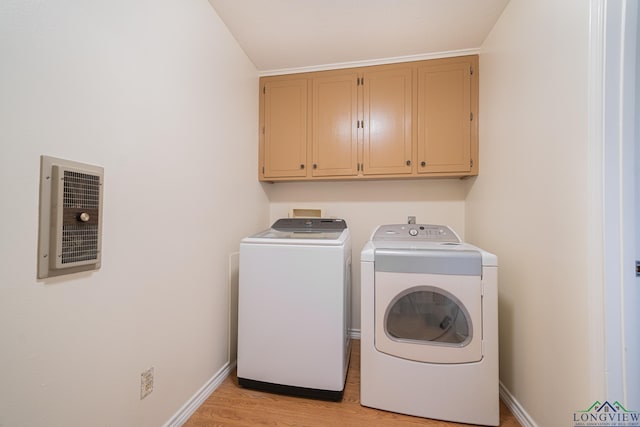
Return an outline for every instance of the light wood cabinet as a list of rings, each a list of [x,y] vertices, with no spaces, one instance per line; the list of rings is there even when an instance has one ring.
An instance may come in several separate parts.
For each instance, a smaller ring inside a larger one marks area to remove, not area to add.
[[[316,177],[339,176],[354,176],[358,174],[358,75],[354,72],[336,74],[332,73],[312,78],[312,122],[311,126],[312,170],[312,176]]]
[[[412,166],[412,68],[404,66],[369,70],[363,73],[362,81],[363,91],[363,149],[362,170],[364,175],[378,175],[411,174]]]
[[[260,156],[261,170],[260,179],[289,178],[307,177],[307,165],[308,103],[308,83],[306,78],[297,78],[295,79],[274,79],[266,81],[262,87],[261,120],[260,127],[261,133]]]
[[[454,58],[453,59],[437,60],[425,62],[418,66],[417,99],[417,156],[419,174],[438,173],[470,173],[472,169],[472,128],[473,118],[471,78],[476,67],[473,60]]]
[[[464,177],[478,174],[478,56],[451,58],[282,76],[263,77],[260,81],[260,123],[259,178],[264,181],[449,177]]]

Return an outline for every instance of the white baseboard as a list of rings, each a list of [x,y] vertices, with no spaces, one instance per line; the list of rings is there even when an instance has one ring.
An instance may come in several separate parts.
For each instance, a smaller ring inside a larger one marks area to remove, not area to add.
[[[234,363],[227,363],[206,382],[162,427],[181,427],[196,411],[204,402],[219,386],[228,376],[232,371],[237,363],[233,362]]]
[[[526,411],[523,407],[515,398],[501,381],[499,384],[499,390],[500,398],[511,411],[515,417],[520,423],[524,427],[537,427],[537,425],[533,419]]]

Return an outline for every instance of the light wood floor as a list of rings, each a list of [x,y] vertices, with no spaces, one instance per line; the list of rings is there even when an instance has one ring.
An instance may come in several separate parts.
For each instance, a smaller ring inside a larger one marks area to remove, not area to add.
[[[419,426],[436,427],[469,426],[465,424],[451,423],[403,415],[364,407],[359,404],[360,390],[360,340],[354,340],[343,400],[339,402],[330,402],[273,394],[246,389],[239,386],[235,372],[230,375],[185,424],[186,427],[221,426],[332,426],[336,427],[349,426],[365,426],[369,427],[382,426]],[[501,401],[500,406],[500,426],[505,427],[521,426]]]

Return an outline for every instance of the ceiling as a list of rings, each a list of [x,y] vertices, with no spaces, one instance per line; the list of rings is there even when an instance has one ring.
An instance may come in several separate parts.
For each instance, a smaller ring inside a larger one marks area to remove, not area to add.
[[[504,9],[509,0],[208,0],[259,71],[264,74],[269,72],[309,68],[326,68],[330,65],[370,61],[391,62],[395,59],[409,58],[418,59],[437,56],[445,56],[479,48]]]

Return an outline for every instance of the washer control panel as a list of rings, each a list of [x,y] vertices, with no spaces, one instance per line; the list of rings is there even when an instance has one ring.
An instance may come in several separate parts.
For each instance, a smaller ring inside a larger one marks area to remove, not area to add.
[[[441,225],[415,224],[391,224],[380,226],[376,231],[373,237],[372,241],[390,241],[394,240],[405,241],[411,241],[411,240],[449,243],[460,243],[461,241],[458,235],[452,229],[447,226]]]

